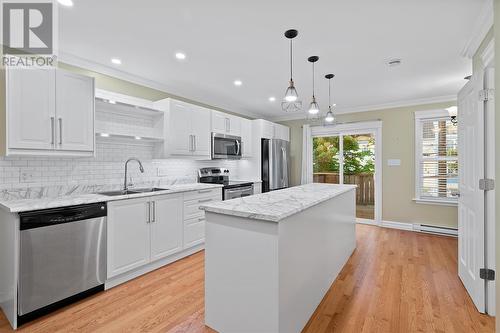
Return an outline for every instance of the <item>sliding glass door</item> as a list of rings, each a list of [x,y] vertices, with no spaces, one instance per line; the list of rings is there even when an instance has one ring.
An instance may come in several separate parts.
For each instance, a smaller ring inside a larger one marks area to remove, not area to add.
[[[365,133],[345,132],[337,135],[325,136],[313,136],[313,181],[317,183],[348,184],[357,184],[356,199],[357,206],[356,213],[357,218],[375,220],[375,160],[376,156],[375,145],[375,134],[369,132]]]

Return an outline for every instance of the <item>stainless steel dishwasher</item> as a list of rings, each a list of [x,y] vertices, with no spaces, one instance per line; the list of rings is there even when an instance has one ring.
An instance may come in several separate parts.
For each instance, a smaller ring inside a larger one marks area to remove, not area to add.
[[[106,276],[106,221],[107,209],[105,203],[92,204],[20,213],[20,252],[18,298],[18,317],[22,323],[75,300],[103,289]]]

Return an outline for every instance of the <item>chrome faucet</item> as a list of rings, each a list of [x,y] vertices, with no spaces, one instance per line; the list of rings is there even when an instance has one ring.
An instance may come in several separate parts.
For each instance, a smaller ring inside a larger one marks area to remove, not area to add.
[[[138,162],[139,166],[139,169],[141,173],[144,173],[144,169],[142,164],[140,160],[136,158],[132,157],[133,158],[129,158],[125,163],[125,170],[124,187],[124,191],[127,191],[128,189],[127,181],[127,177],[128,163],[133,160]]]

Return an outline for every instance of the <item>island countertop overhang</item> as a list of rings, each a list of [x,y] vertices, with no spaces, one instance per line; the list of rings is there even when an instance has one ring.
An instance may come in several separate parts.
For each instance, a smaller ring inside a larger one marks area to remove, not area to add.
[[[348,185],[313,183],[255,195],[252,196],[207,204],[199,207],[207,212],[259,220],[274,222],[279,222],[292,215],[296,214],[316,205],[333,198],[342,194],[356,189],[357,185]]]

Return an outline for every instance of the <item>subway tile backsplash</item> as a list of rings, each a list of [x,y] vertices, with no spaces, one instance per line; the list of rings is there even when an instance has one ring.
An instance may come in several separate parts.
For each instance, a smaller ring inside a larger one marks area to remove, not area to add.
[[[127,143],[115,141],[111,139],[98,138],[96,145],[96,157],[92,158],[38,157],[0,157],[0,190],[36,187],[86,185],[119,185],[123,183],[124,169],[124,162],[130,157],[138,157],[143,163],[145,171],[142,175],[135,161],[129,162],[129,176],[134,184],[162,181],[177,180],[181,179],[185,182],[195,182],[197,177],[197,170],[202,167],[213,166],[226,167],[230,169],[234,179],[238,177],[238,161],[197,161],[185,159],[167,159],[157,160],[153,159],[153,145],[138,143]],[[158,176],[158,167],[167,170],[166,176]]]

